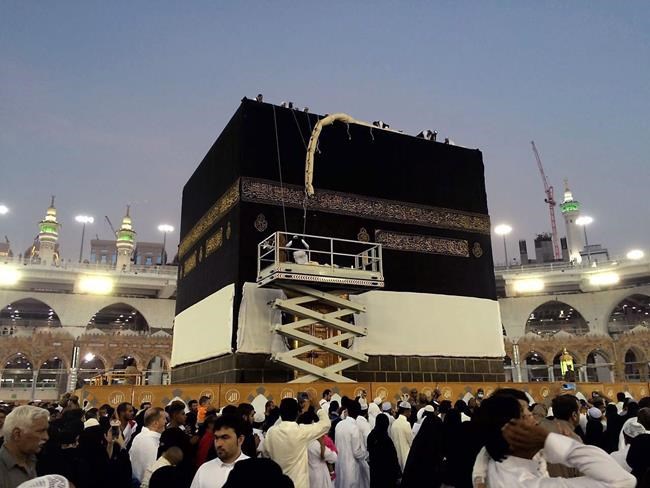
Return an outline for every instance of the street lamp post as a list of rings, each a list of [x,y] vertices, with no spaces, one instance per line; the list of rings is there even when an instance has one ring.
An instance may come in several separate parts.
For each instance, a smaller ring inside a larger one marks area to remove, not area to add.
[[[587,253],[588,260],[589,264],[591,262],[590,257],[590,252],[587,235],[587,226],[593,222],[593,218],[589,216],[581,216],[576,219],[576,224],[583,227],[584,236],[585,244],[585,249]]]
[[[165,260],[166,252],[165,250],[166,246],[166,239],[167,233],[172,232],[174,231],[174,227],[170,225],[166,224],[162,224],[158,226],[158,230],[163,233],[163,246],[161,254],[161,265],[165,265],[166,263],[165,264],[166,258]]]
[[[81,215],[77,215],[75,218],[76,221],[83,224],[82,230],[80,250],[79,259],[79,263],[82,263],[83,247],[85,234],[85,230],[86,224],[91,224],[94,222],[94,218],[91,216]]]
[[[496,226],[494,230],[496,234],[503,237],[504,253],[505,260],[507,269],[509,266],[507,251],[506,236],[512,231],[512,227],[506,224],[501,224]]]

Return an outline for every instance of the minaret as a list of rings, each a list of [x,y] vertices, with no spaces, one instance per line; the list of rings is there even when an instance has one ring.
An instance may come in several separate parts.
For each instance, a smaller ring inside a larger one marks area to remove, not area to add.
[[[127,205],[126,214],[122,221],[121,227],[117,230],[116,235],[117,258],[116,263],[116,270],[121,271],[129,271],[131,266],[131,260],[134,250],[136,233],[133,229],[131,218],[129,214],[130,210],[130,206]]]
[[[581,230],[576,221],[580,215],[580,203],[574,199],[568,185],[568,180],[564,179],[565,185],[564,199],[560,206],[561,211],[565,220],[568,252],[570,261],[580,265],[582,259],[580,253],[583,247]]]
[[[56,247],[58,240],[58,233],[60,225],[57,220],[56,215],[56,209],[54,205],[55,196],[52,196],[50,206],[47,210],[45,218],[39,222],[39,230],[38,239],[39,245],[38,254],[41,264],[54,264],[56,257]]]

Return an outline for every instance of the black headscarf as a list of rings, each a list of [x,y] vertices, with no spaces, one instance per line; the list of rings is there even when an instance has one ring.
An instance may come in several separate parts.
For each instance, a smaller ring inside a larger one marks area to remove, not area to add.
[[[279,465],[272,460],[267,458],[249,458],[236,463],[229,475],[227,481],[222,488],[249,488],[255,486],[267,486],[281,488],[293,488],[294,484],[288,476],[284,475]]]
[[[428,416],[424,420],[417,435],[415,437],[409,452],[402,479],[401,487],[418,487],[425,486],[434,488],[438,488],[442,482],[442,464],[444,455],[443,450],[443,425],[440,419],[435,416]]]
[[[388,434],[389,420],[387,416],[379,414],[376,418],[374,429],[370,432],[367,442],[369,456],[370,478],[370,488],[395,487],[397,481],[401,476],[401,471],[394,445]]]

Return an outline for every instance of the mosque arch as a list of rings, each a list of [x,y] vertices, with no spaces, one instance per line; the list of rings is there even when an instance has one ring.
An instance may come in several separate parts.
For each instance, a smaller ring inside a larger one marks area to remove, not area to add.
[[[32,386],[33,378],[33,364],[30,358],[25,354],[21,352],[18,352],[11,355],[4,361],[2,369],[2,387],[9,388],[26,388]]]
[[[650,296],[643,294],[632,294],[617,303],[610,314],[608,320],[608,332],[615,340],[622,334],[638,326],[650,327]]]
[[[88,381],[95,376],[103,374],[106,372],[106,364],[109,364],[104,356],[93,352],[88,351],[82,354],[79,366],[78,381],[83,383]]]
[[[529,381],[549,381],[548,372],[548,367],[545,358],[539,353],[535,351],[530,351],[526,356],[524,361],[527,379]]]
[[[147,384],[152,385],[158,385],[165,384],[168,376],[169,368],[169,362],[164,356],[157,355],[150,359],[146,366],[146,372],[145,379]]]
[[[564,377],[561,370],[561,359],[564,354],[565,349],[563,349],[554,355],[553,362],[553,373],[555,381],[561,381]],[[572,351],[573,350],[566,349],[567,354],[571,356],[573,360],[573,370],[577,377],[578,368],[580,364],[580,360],[577,354]]]
[[[145,332],[149,332],[149,325],[143,314],[135,306],[122,302],[117,302],[104,307],[93,314],[89,319],[87,324],[87,328],[96,328],[106,332],[111,332],[116,333],[124,331]]]
[[[143,363],[140,357],[134,353],[128,352],[130,353],[122,354],[115,359],[112,363],[113,369],[120,370],[126,369],[127,366],[133,361],[134,366],[136,366],[138,370],[143,370],[145,365]]]
[[[513,368],[513,364],[512,360],[509,355],[505,355],[503,359],[503,363],[504,371],[506,378],[506,382],[510,382],[514,381]]]
[[[528,317],[525,327],[525,333],[533,333],[540,336],[552,336],[558,332],[562,331],[576,335],[583,335],[589,333],[589,327],[587,322],[579,311],[570,305],[561,301],[553,300],[544,303],[535,308]]]
[[[68,370],[64,358],[57,356],[53,356],[44,361],[39,365],[37,379],[37,386],[40,388],[51,388],[61,392],[65,391],[67,384]]]
[[[594,349],[586,355],[585,369],[587,381],[592,382],[612,382],[611,368],[611,360],[608,354],[600,349]]]
[[[8,304],[0,310],[0,335],[13,335],[17,327],[61,327],[62,325],[59,316],[51,306],[41,300],[31,297],[27,297],[15,301]]]
[[[625,380],[630,381],[635,381],[647,379],[647,371],[648,367],[646,357],[643,351],[636,347],[632,346],[627,349],[624,356],[624,372]]]

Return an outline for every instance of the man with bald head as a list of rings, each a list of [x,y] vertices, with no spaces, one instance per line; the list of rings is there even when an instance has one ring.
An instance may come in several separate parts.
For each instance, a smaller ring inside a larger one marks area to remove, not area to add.
[[[158,407],[154,407],[147,410],[144,416],[144,426],[141,432],[134,439],[129,453],[132,466],[133,477],[141,483],[146,469],[156,461],[160,441],[160,437],[165,427],[166,421],[166,416],[164,410]]]

